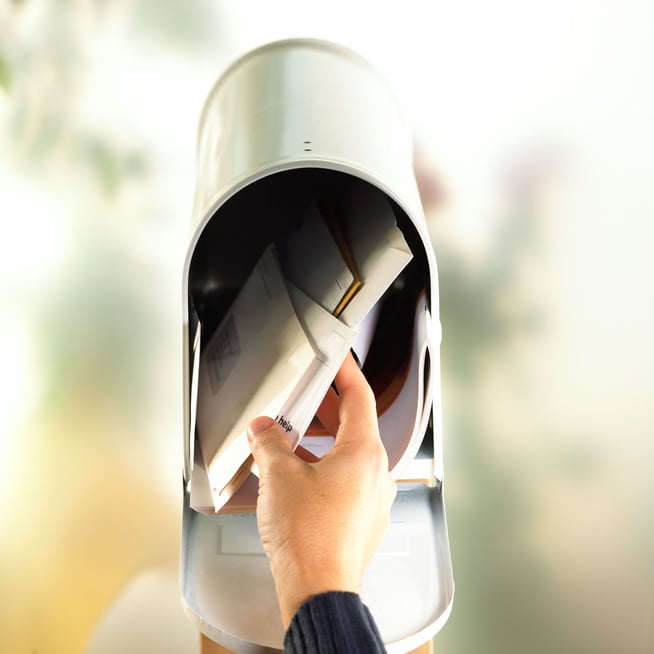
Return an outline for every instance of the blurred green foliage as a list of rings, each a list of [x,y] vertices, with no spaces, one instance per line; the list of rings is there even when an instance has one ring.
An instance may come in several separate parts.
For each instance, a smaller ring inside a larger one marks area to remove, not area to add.
[[[489,454],[494,426],[487,423],[483,409],[484,377],[488,368],[505,369],[516,343],[537,342],[547,328],[544,299],[517,290],[525,262],[538,262],[543,242],[543,222],[546,216],[539,202],[545,175],[536,174],[528,183],[507,191],[507,204],[483,256],[476,259],[474,269],[458,250],[435,243],[438,261],[443,342],[441,350],[447,432],[445,436],[448,470],[459,477],[455,484],[466,491],[448,499],[448,515],[456,588],[453,615],[435,642],[442,651],[499,653],[514,652],[597,652],[597,644],[578,632],[575,616],[564,612],[556,577],[528,539],[528,527],[543,490],[531,477],[535,470],[528,461],[512,460]],[[597,461],[583,458],[583,464],[594,469]],[[509,451],[504,443],[498,443],[496,451]],[[458,400],[447,403],[448,392]],[[525,434],[524,439],[533,439],[536,434]]]
[[[6,91],[8,91],[10,86],[11,80],[11,76],[9,66],[5,58],[0,54],[0,87]]]
[[[78,186],[86,202],[64,208],[66,212],[76,212],[71,221],[76,225],[75,242],[65,269],[52,285],[25,300],[37,323],[43,368],[41,417],[65,416],[95,402],[136,425],[148,415],[152,371],[147,366],[161,342],[161,320],[157,307],[158,270],[138,257],[137,249],[123,237],[124,224],[143,220],[130,205],[119,205],[124,184],[131,182],[144,189],[150,184],[148,153],[138,142],[124,149],[100,129],[91,131],[77,120],[77,104],[84,98],[78,89],[87,72],[85,45],[82,40],[89,10],[103,14],[103,3],[54,2],[40,6],[40,23],[30,30],[21,23],[28,20],[27,7],[18,3],[15,10],[16,34],[12,42],[12,57],[0,57],[0,84],[8,90],[7,135],[16,169],[58,192],[58,184]]]
[[[96,233],[82,239],[78,252],[63,278],[38,311],[43,361],[48,361],[42,411],[45,416],[85,410],[89,406],[104,410],[129,422],[137,432],[149,415],[148,407],[152,397],[152,380],[156,373],[151,361],[163,342],[160,324],[164,316],[157,316],[157,292],[159,285],[156,271],[127,253],[115,242]]]
[[[174,47],[186,50],[199,49],[220,36],[217,32],[218,27],[213,20],[209,0],[194,0],[192,6],[180,0],[136,0],[132,4],[132,14],[134,26],[141,38],[146,37],[152,39],[163,47],[168,48]]]
[[[81,165],[90,171],[96,177],[108,199],[116,195],[122,183],[142,177],[147,173],[148,167],[147,157],[144,152],[136,150],[124,152],[101,137],[94,135],[90,135],[80,140],[78,154]]]

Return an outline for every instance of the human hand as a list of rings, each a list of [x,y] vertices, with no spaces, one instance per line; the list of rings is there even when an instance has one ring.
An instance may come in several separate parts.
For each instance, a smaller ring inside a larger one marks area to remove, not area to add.
[[[312,596],[327,591],[349,591],[358,593],[365,570],[389,524],[391,506],[396,493],[396,486],[389,474],[387,455],[379,435],[374,395],[352,357],[350,353],[334,379],[338,394],[330,388],[318,412],[318,419],[335,438],[334,448],[317,462],[307,463],[294,454],[284,430],[270,417],[258,417],[249,425],[248,434],[251,449],[260,474],[257,520],[263,548],[270,561],[285,629],[300,605]]]

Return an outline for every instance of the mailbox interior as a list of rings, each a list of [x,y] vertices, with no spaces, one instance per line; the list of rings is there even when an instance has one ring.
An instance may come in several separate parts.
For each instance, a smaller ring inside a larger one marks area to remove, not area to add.
[[[188,283],[189,315],[196,313],[206,333],[212,333],[267,245],[289,229],[305,210],[312,200],[326,200],[335,207],[345,198],[354,185],[371,185],[366,181],[340,171],[307,167],[271,173],[249,184],[223,203],[205,227],[195,247],[190,266]],[[412,222],[398,205],[389,197],[398,224],[415,256],[404,276],[410,275],[426,292],[431,298],[431,281],[424,246]]]

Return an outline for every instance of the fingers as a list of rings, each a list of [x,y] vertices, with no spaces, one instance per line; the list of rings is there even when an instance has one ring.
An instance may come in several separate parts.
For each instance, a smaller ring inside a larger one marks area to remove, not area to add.
[[[329,434],[334,435],[337,433],[339,425],[339,412],[340,400],[334,389],[330,386],[316,413],[319,421]]]
[[[339,428],[337,434],[337,441],[343,443],[351,440],[364,441],[380,441],[377,419],[375,399],[373,393],[364,376],[352,356],[349,353],[335,377],[335,383],[339,393]]]
[[[363,374],[351,354],[348,353],[334,380],[338,394],[331,387],[327,392],[317,412],[320,421],[330,434],[335,435],[335,444],[344,444],[349,442],[366,443],[382,447],[379,433],[374,395]],[[271,417],[258,417],[250,423],[247,433],[250,446],[256,464],[264,474],[274,462],[292,455],[292,448],[284,431]],[[293,459],[300,459],[312,463],[319,459],[299,447]]]
[[[370,409],[371,403],[374,408],[374,398],[370,388],[362,372],[351,353],[348,353],[335,377],[334,381],[339,395],[342,400],[345,395],[362,402],[366,405],[365,409]]]
[[[277,422],[269,417],[261,416],[253,420],[249,425],[247,431],[247,436],[254,460],[261,471],[265,473],[275,461],[292,455],[292,449],[285,432]]]
[[[376,415],[374,402],[371,398],[363,397],[367,392],[368,385],[352,354],[348,353],[334,380],[338,393],[330,386],[317,412],[317,416],[323,426],[332,436],[337,434],[341,418],[340,413],[344,394],[346,401],[349,396],[355,398],[353,403],[362,402],[361,407],[367,418],[372,412]]]

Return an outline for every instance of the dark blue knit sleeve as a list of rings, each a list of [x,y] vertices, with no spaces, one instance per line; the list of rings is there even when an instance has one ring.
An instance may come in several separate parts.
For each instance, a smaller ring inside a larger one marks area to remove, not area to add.
[[[294,616],[286,633],[284,644],[286,654],[384,654],[386,650],[374,620],[368,609],[357,594],[349,592],[332,591],[314,596],[302,604]]]

